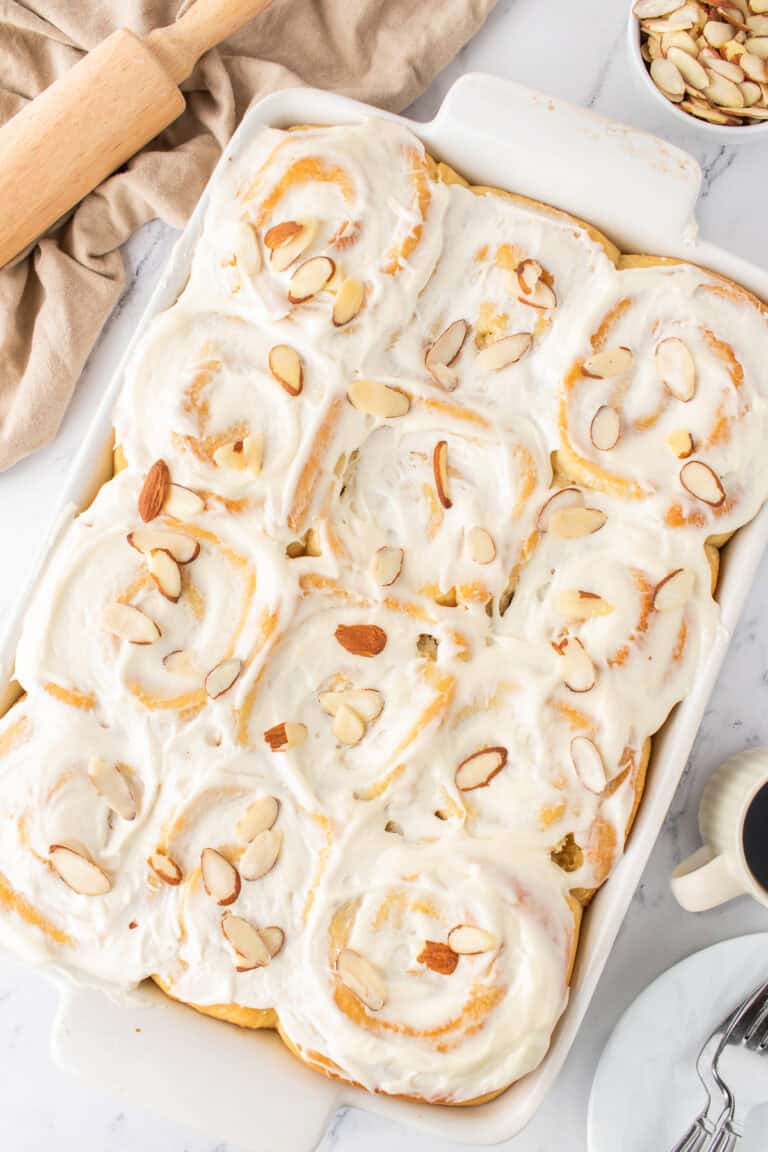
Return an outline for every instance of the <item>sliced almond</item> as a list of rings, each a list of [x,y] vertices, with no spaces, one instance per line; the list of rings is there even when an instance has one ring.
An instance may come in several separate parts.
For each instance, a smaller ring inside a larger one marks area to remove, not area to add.
[[[705,49],[701,55],[701,63],[707,68],[730,81],[739,85],[745,80],[745,74],[741,62],[743,54],[739,53],[738,62],[724,59],[712,49]]]
[[[297,351],[289,345],[281,344],[275,346],[270,350],[268,359],[271,375],[284,389],[288,394],[295,397],[301,393],[303,386],[303,368],[302,361]]]
[[[768,61],[751,52],[746,52],[739,57],[739,64],[743,72],[745,77],[754,82],[760,83],[764,83],[768,82]]]
[[[600,406],[592,419],[590,426],[590,439],[595,448],[600,451],[607,451],[615,447],[621,435],[621,422],[620,415],[617,409],[609,405]]]
[[[630,349],[624,346],[614,346],[595,353],[585,359],[582,365],[582,372],[585,376],[602,379],[616,377],[628,373],[631,369],[633,361],[633,355]]]
[[[436,491],[441,505],[446,509],[450,509],[453,505],[448,493],[449,486],[448,471],[448,448],[447,441],[441,440],[436,443],[433,452],[433,471]]]
[[[238,961],[237,968],[239,972],[252,970],[256,968],[266,966],[271,961],[271,953],[267,943],[260,931],[249,921],[242,917],[226,912],[222,917],[221,926],[223,935],[234,951]]]
[[[318,700],[322,708],[328,715],[335,716],[340,708],[345,705],[351,708],[367,723],[371,723],[379,716],[383,709],[384,703],[381,693],[374,689],[353,689],[338,691],[331,691],[319,693]]]
[[[337,641],[344,649],[353,655],[364,657],[372,657],[379,654],[387,644],[387,636],[385,631],[377,625],[369,624],[339,625],[336,629],[334,634]]]
[[[336,294],[332,314],[332,319],[334,326],[341,327],[351,322],[361,311],[365,298],[365,286],[362,281],[353,278],[349,278],[344,280]]]
[[[748,37],[745,42],[745,47],[746,51],[755,55],[763,59],[768,59],[768,36],[759,36],[757,37]]]
[[[594,533],[603,527],[607,520],[607,514],[598,508],[573,506],[554,509],[549,518],[549,530],[553,536],[563,539],[577,539]]]
[[[695,574],[692,570],[681,568],[670,573],[656,585],[653,597],[653,608],[658,611],[666,611],[673,610],[683,607],[691,597],[695,583]]]
[[[94,755],[88,763],[88,774],[92,784],[113,812],[127,821],[133,821],[137,814],[137,803],[130,780],[121,770],[119,766]]]
[[[708,21],[703,28],[702,33],[707,42],[715,49],[719,49],[725,45],[733,36],[733,29],[730,24],[722,21]]]
[[[686,83],[697,90],[705,89],[708,85],[709,79],[707,72],[701,63],[691,55],[679,48],[670,47],[667,53],[667,59],[674,63]]]
[[[301,264],[292,275],[288,289],[288,295],[290,302],[298,304],[311,299],[326,287],[334,276],[336,269],[335,261],[326,256],[318,256],[310,259]]]
[[[238,440],[223,444],[216,448],[213,453],[213,462],[217,468],[237,470],[243,470],[247,468],[248,462],[244,449],[244,440]]]
[[[265,795],[252,803],[238,820],[236,824],[236,832],[239,838],[247,843],[255,839],[260,833],[270,830],[276,822],[280,811],[280,802],[275,796]]]
[[[737,83],[709,69],[709,84],[703,93],[709,101],[717,106],[731,108],[741,108],[744,104],[744,99]]]
[[[583,693],[591,690],[596,682],[596,673],[592,660],[580,640],[575,637],[567,637],[558,647],[562,660],[561,672],[564,683],[572,692]]]
[[[681,31],[672,31],[661,36],[661,48],[660,55],[666,55],[671,47],[676,47],[694,57],[698,57],[700,49],[696,41],[689,32]]]
[[[284,945],[285,939],[284,930],[277,926],[268,926],[259,929],[259,933],[267,947],[270,954],[270,958],[273,959],[280,953]]]
[[[136,529],[128,533],[127,538],[129,545],[146,556],[156,549],[162,549],[169,553],[178,564],[187,564],[198,556],[200,549],[200,544],[194,537],[178,532],[168,531],[157,528],[148,527]]]
[[[263,435],[257,431],[247,436],[242,443],[242,452],[247,466],[254,475],[258,475],[262,472],[264,449]]]
[[[339,953],[336,960],[336,970],[342,983],[371,1011],[377,1011],[385,1006],[387,999],[387,986],[381,974],[364,956],[349,948],[344,948]]]
[[[675,430],[666,437],[665,443],[678,459],[685,459],[691,456],[694,449],[694,443],[690,432],[683,430]]]
[[[536,260],[528,258],[521,261],[518,265],[516,271],[516,275],[519,288],[526,296],[532,295],[541,279],[543,271],[541,264]]]
[[[177,649],[167,654],[163,659],[163,665],[171,674],[186,678],[201,679],[201,673],[194,652],[188,649]]]
[[[159,628],[152,619],[139,609],[131,605],[114,602],[106,607],[103,618],[104,627],[106,631],[128,642],[139,645],[147,645],[155,642],[160,638],[161,633]]]
[[[556,294],[552,288],[544,279],[540,279],[537,283],[533,291],[528,295],[521,295],[517,297],[518,301],[531,307],[541,310],[549,310],[555,308],[557,304]]]
[[[265,235],[265,244],[271,249],[270,264],[272,270],[279,273],[285,270],[307,251],[317,235],[318,222],[315,218],[307,217],[299,221],[286,221],[271,228]]]
[[[147,858],[147,863],[151,870],[162,882],[172,886],[178,886],[182,879],[182,870],[176,862],[164,852],[156,851]]]
[[[447,943],[426,940],[417,958],[417,962],[422,963],[431,970],[443,975],[449,975],[453,973],[458,963],[459,956]]]
[[[485,565],[492,563],[496,556],[496,546],[493,538],[487,530],[479,526],[474,526],[467,532],[467,552],[474,563]]]
[[[208,895],[212,897],[220,906],[228,906],[236,900],[240,892],[241,882],[239,872],[229,860],[214,848],[204,848],[201,854],[200,865],[203,884]]]
[[[282,722],[272,727],[264,732],[264,739],[273,752],[284,751],[300,746],[305,742],[308,734],[306,726],[299,722]]]
[[[241,220],[232,223],[228,232],[229,243],[222,254],[222,266],[236,265],[248,276],[253,276],[259,272],[262,262],[261,255],[256,232],[252,225],[245,220]]]
[[[146,522],[153,520],[161,511],[167,497],[170,484],[170,472],[165,460],[159,459],[151,467],[145,477],[139,497],[138,508],[141,519]]]
[[[465,320],[459,318],[443,330],[434,342],[427,350],[425,356],[425,367],[441,386],[450,388],[453,384],[454,377],[446,374],[445,370],[450,368],[457,359],[461,351],[469,331],[469,326]]]
[[[455,783],[457,788],[462,791],[468,791],[487,786],[494,777],[503,769],[507,762],[508,753],[506,748],[499,746],[479,750],[464,759],[459,765],[455,774]]]
[[[565,616],[578,620],[587,620],[610,614],[614,611],[614,607],[597,594],[588,591],[575,589],[567,589],[560,592],[555,599],[555,607],[558,612]]]
[[[533,341],[532,333],[520,332],[514,334],[503,336],[489,343],[476,357],[475,364],[478,371],[482,373],[499,371],[519,361],[531,348]]]
[[[68,845],[54,844],[49,847],[49,859],[58,875],[71,890],[80,895],[89,896],[105,895],[111,888],[111,881],[105,872],[86,856]]]
[[[673,102],[679,102],[683,100],[685,93],[685,82],[677,66],[669,59],[661,57],[652,61],[650,67],[650,74],[655,84],[665,96]]]
[[[255,881],[270,872],[277,862],[282,848],[283,836],[281,831],[274,829],[266,829],[255,836],[249,843],[239,862],[239,870],[242,878],[248,881]]]
[[[164,549],[154,549],[147,558],[147,569],[154,583],[163,596],[171,602],[177,602],[181,596],[182,586],[181,571],[179,565],[170,553]]]
[[[373,557],[371,568],[371,573],[378,586],[387,587],[395,583],[401,574],[404,556],[404,550],[401,548],[384,546],[377,549]]]
[[[361,716],[345,703],[342,703],[335,712],[332,728],[334,734],[341,743],[349,746],[353,746],[360,742],[365,734],[365,724]]]
[[[348,399],[353,406],[364,413],[386,419],[404,416],[410,410],[410,397],[399,389],[372,380],[356,379],[350,385],[347,392]]]
[[[692,496],[714,507],[722,505],[725,499],[725,492],[720,479],[714,471],[704,461],[692,460],[684,464],[680,471],[679,477],[682,485]]]
[[[491,933],[474,925],[466,924],[460,924],[451,929],[448,935],[448,943],[451,949],[459,955],[474,955],[487,953],[498,948],[498,939]]]
[[[571,757],[575,771],[585,788],[598,795],[602,793],[608,783],[603,759],[599,750],[592,740],[583,736],[576,736],[570,742]]]
[[[584,506],[585,498],[583,492],[575,487],[565,487],[557,490],[545,501],[539,513],[537,521],[537,527],[540,532],[545,532],[549,530],[552,518],[556,512],[568,508]]]
[[[205,502],[196,492],[182,485],[171,483],[169,487],[163,510],[168,515],[180,520],[187,520],[200,514],[205,508]]]
[[[231,658],[221,662],[208,672],[205,681],[205,690],[210,699],[217,699],[228,691],[234,684],[242,671],[242,662],[237,658]]]
[[[648,19],[662,17],[666,16],[679,9],[683,6],[684,0],[636,0],[632,10],[638,20]]]
[[[657,346],[655,352],[655,364],[658,378],[671,395],[682,402],[687,402],[694,396],[696,387],[696,372],[694,360],[686,343],[678,338],[673,337],[662,340]]]

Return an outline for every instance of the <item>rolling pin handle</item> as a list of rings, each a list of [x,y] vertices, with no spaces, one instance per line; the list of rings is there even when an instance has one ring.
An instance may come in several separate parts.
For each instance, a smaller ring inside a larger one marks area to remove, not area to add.
[[[268,6],[271,0],[195,0],[194,4],[173,24],[161,29],[156,29],[145,38],[144,43],[152,52],[172,80],[178,84],[190,75],[200,57],[217,44],[239,30]]]

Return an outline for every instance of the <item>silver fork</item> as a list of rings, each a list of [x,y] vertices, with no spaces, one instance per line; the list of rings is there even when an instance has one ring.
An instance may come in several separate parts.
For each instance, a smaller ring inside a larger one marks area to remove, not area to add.
[[[727,1048],[733,1046],[742,1048],[758,1057],[768,1055],[768,982],[753,993],[734,1017],[732,1026],[725,1037],[715,1058],[715,1071],[719,1077],[718,1062]],[[736,1098],[729,1090],[731,1101],[730,1107],[723,1113],[715,1125],[710,1145],[705,1146],[706,1152],[732,1152],[742,1134],[742,1126],[735,1119]]]
[[[734,1097],[718,1071],[718,1059],[736,1029],[749,1018],[749,1022],[758,1026],[757,1019],[749,1015],[754,1005],[758,1004],[768,1010],[768,981],[754,991],[727,1017],[714,1029],[701,1048],[696,1063],[697,1073],[707,1095],[707,1104],[694,1120],[686,1133],[669,1152],[725,1152],[734,1146],[735,1142],[727,1142],[726,1137],[730,1139],[735,1106]],[[738,1041],[747,1043],[745,1027],[739,1033]],[[749,1033],[750,1039],[756,1034],[754,1030]],[[760,1013],[759,1020],[766,1019]]]

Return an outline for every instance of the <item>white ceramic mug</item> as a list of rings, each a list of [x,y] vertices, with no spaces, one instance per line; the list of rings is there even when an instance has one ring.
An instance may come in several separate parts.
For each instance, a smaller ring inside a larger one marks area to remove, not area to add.
[[[712,908],[740,895],[748,894],[768,908],[768,886],[761,884],[750,867],[745,854],[744,837],[745,822],[756,797],[768,783],[768,748],[747,749],[730,758],[715,771],[705,787],[699,811],[699,825],[704,845],[679,865],[672,874],[671,885],[673,893],[680,905],[690,911],[700,911]]]

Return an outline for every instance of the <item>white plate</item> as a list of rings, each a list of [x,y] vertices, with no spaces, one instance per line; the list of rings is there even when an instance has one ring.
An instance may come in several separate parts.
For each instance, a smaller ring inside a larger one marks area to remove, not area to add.
[[[705,1038],[751,989],[768,978],[768,932],[730,939],[694,954],[666,971],[641,993],[620,1019],[601,1057],[593,1084],[588,1115],[589,1152],[665,1152],[679,1139],[707,1099],[695,1071],[696,1056]],[[739,1119],[749,1114],[739,1152],[765,1152],[768,1127],[768,1054],[762,1064],[738,1052],[726,1052],[720,1065],[726,1082],[738,1072],[742,1089],[736,1094]]]

